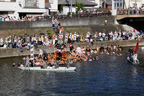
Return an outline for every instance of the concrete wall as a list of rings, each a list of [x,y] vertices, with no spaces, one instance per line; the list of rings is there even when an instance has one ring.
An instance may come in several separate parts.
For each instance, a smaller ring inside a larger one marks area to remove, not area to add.
[[[21,51],[17,48],[12,48],[10,49],[0,49],[0,58],[5,58],[12,57],[25,56],[30,55],[30,50],[28,50],[24,48],[23,47],[23,52],[19,52]],[[55,49],[56,48],[44,46],[40,46],[37,48],[39,48],[46,51],[46,52],[50,53],[54,53]],[[35,49],[34,52],[35,55],[38,55],[39,53],[39,51]],[[65,48],[66,51],[69,51],[69,48]]]
[[[97,32],[103,32],[101,31],[108,32],[113,31],[113,32],[117,30],[126,30],[130,31],[128,30],[133,30],[133,28],[128,26],[129,25],[93,25],[89,26],[78,26],[68,27],[64,27],[64,33],[68,32],[71,33],[78,32],[80,34],[86,34],[87,31],[88,33],[88,31],[92,33]],[[26,35],[24,34],[32,35],[37,34],[39,35],[41,33],[46,33],[44,34],[48,33],[45,31],[48,29],[50,29],[52,34],[55,34],[54,30],[51,28],[22,28],[16,29],[6,28],[8,29],[4,28],[6,29],[0,29],[0,38],[2,37],[4,38],[9,35],[14,36],[14,35],[21,36]],[[36,23],[35,26],[37,25],[38,26]]]
[[[23,56],[30,55],[30,51],[25,49],[24,48],[23,52],[20,52],[18,48],[14,48],[12,49],[0,49],[0,58],[14,57],[19,56]],[[94,43],[94,46],[91,48],[96,49],[98,47],[102,47],[102,46],[104,47],[108,45],[110,46],[112,44],[121,45],[119,46],[128,47],[133,46],[133,47],[135,46],[137,41],[133,40],[128,40],[130,41],[126,40],[124,41],[106,41]],[[44,50],[49,53],[54,53],[55,48],[51,47],[43,46],[39,46],[40,49]],[[78,47],[80,45],[82,47],[87,47],[91,46],[87,43],[78,43],[73,45],[75,46],[73,47]],[[142,40],[141,42],[140,40],[139,46],[144,46],[144,40]],[[34,51],[35,55],[38,54],[38,51],[36,50]],[[69,51],[69,48],[65,48],[66,51]]]
[[[30,21],[16,22],[11,21],[7,22],[0,22],[0,26],[1,24],[0,29],[15,28],[13,29],[27,28],[33,28],[46,27],[51,27],[52,25],[50,21],[40,21],[32,22],[34,21],[28,22]]]
[[[91,48],[96,49],[96,47],[106,47],[108,45],[109,46],[113,44],[119,45],[123,47],[135,47],[137,42],[136,40],[126,40],[122,41],[106,41],[94,43],[93,47]],[[80,45],[82,47],[89,47],[90,45],[86,43],[77,43],[79,44],[75,44],[74,47],[78,47]],[[144,46],[144,40],[141,40],[139,44],[139,46]]]
[[[111,17],[98,17],[82,18],[68,19],[62,20],[60,21],[62,25],[62,26],[66,27],[67,26],[83,26],[98,25],[103,25],[105,24],[105,20],[107,20],[107,24],[114,24],[115,22],[115,17],[109,16]],[[34,21],[28,22],[30,21],[18,22],[0,22],[0,29],[7,28],[17,28],[15,29],[20,28],[32,28],[47,27],[51,27],[52,25],[52,24],[51,20],[47,20],[49,21]]]
[[[107,20],[107,24],[114,24],[115,20],[115,17],[109,16],[111,17],[94,17],[86,18],[88,17],[82,18],[77,18],[66,20],[61,20],[62,27],[63,26],[83,26],[96,25],[104,25],[105,24],[105,20]]]

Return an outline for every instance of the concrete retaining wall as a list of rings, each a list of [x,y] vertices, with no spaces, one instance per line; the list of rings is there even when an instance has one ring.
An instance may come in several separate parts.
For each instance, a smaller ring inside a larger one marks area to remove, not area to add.
[[[23,56],[30,55],[30,51],[25,49],[24,48],[23,52],[20,52],[18,48],[13,48],[15,49],[0,49],[0,58],[14,57],[19,56]],[[137,41],[133,40],[127,40],[123,41],[106,41],[94,43],[93,49],[96,49],[96,47],[102,47],[103,46],[104,47],[108,45],[110,46],[112,44],[121,45],[119,46],[128,47],[133,46],[134,47],[135,46]],[[49,53],[54,53],[54,50],[56,50],[52,47],[43,46],[39,46],[40,49],[44,50]],[[91,46],[87,43],[78,43],[73,45],[75,46],[73,47],[78,47],[80,45],[82,47],[87,47]],[[139,46],[144,46],[144,40],[141,40],[139,44]],[[34,51],[35,55],[38,54],[38,51],[36,50]],[[64,49],[67,51],[69,51],[69,48]]]
[[[64,26],[82,26],[97,25],[103,25],[105,24],[105,20],[107,20],[107,24],[114,24],[115,20],[115,17],[111,16],[107,17],[97,17],[81,18],[76,18],[70,19],[60,20],[60,21],[62,25],[62,26],[66,27]],[[47,27],[51,27],[52,25],[52,24],[51,20],[46,20],[44,21],[29,21],[31,22],[27,21],[18,22],[12,21],[4,22],[0,22],[0,29],[13,28],[17,28],[15,29],[22,28],[34,28]]]
[[[132,47],[136,46],[137,41],[135,40],[126,40],[122,41],[106,41],[94,43],[93,47],[91,48],[96,49],[96,47],[104,47],[108,45],[109,46],[113,44],[119,45],[123,47]],[[90,45],[86,43],[78,43],[80,44],[75,44],[74,47],[76,47],[80,45],[82,47],[89,47]],[[144,40],[141,40],[139,44],[139,46],[144,46]]]
[[[111,16],[109,17],[97,17],[83,18],[78,18],[66,20],[61,20],[62,27],[63,26],[84,26],[97,25],[104,25],[105,24],[105,20],[107,20],[107,24],[109,25],[110,24],[115,24],[115,17]]]
[[[25,56],[30,55],[30,50],[28,50],[24,48],[23,47],[23,52],[19,52],[21,51],[17,48],[12,48],[10,49],[0,49],[0,58],[5,58],[12,57]],[[40,46],[37,48],[39,48],[46,51],[46,52],[50,53],[54,53],[55,49],[56,48],[44,46]],[[34,52],[35,55],[38,55],[39,53],[39,51],[35,49]],[[69,51],[69,48],[65,48],[66,51]]]

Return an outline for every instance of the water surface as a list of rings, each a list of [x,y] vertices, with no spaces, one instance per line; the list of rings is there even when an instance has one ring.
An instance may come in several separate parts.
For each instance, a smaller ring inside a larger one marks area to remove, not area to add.
[[[133,66],[127,62],[126,58],[127,56],[127,52],[128,48],[123,51],[123,56],[121,57],[104,55],[100,54],[100,58],[98,61],[86,62],[78,62],[72,65],[77,67],[77,71],[72,73],[66,72],[51,72],[29,71],[23,71],[17,68],[13,68],[12,65],[13,62],[19,62],[21,61],[21,57],[17,58],[14,58],[0,59],[0,96],[51,96],[49,95],[56,96],[108,96],[144,96],[144,62],[144,55],[143,57],[144,51],[139,50],[139,59],[141,63],[139,66]]]

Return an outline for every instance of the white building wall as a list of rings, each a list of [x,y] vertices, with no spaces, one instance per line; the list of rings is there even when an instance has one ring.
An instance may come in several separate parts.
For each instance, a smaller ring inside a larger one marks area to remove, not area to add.
[[[142,4],[144,4],[144,0],[142,0]]]
[[[16,10],[16,6],[15,8],[16,4],[15,2],[0,2],[0,11],[15,11]]]
[[[24,8],[25,6],[25,0],[16,0],[16,2],[0,2],[0,11],[7,11],[8,12],[8,16],[16,16],[17,19],[19,17],[19,13],[44,13],[42,14],[46,13],[47,10],[45,8],[45,0],[38,0],[38,3],[37,1],[39,9],[35,8],[34,9],[32,8]],[[7,1],[11,1],[9,0],[4,0]]]
[[[135,2],[137,5],[137,7],[141,7],[142,5],[143,3],[144,5],[144,0],[125,0],[125,4],[126,6],[124,7],[129,8],[129,6],[132,7],[134,7]]]
[[[66,6],[64,7],[63,8],[63,15],[67,15],[69,11],[70,13],[71,9],[68,7]],[[76,7],[72,7],[72,12],[76,13]]]
[[[57,12],[58,10],[58,0],[49,0],[49,2],[51,6],[51,8],[49,8],[51,12]]]
[[[38,0],[39,5],[38,3],[39,7],[40,8],[45,8],[45,0]]]
[[[97,8],[101,7],[101,2],[102,4],[101,0],[94,0],[96,1],[94,2],[98,4]]]

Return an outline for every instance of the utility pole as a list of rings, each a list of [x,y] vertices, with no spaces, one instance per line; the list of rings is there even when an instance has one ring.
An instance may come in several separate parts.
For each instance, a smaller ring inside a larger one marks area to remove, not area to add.
[[[119,2],[118,6],[119,4],[118,8],[120,9],[120,1],[122,0],[119,0],[118,4]]]
[[[71,18],[72,16],[72,0],[71,1]]]
[[[130,15],[130,0],[129,0],[128,11],[128,15]]]
[[[135,0],[135,7],[137,7],[137,1]]]
[[[100,6],[102,9],[102,0],[100,0]]]
[[[124,1],[122,0],[121,4],[122,3],[121,9],[122,7],[122,11],[124,8],[123,7],[124,3],[123,5]]]
[[[122,8],[122,14],[124,14],[124,9],[123,4],[124,6],[124,1],[122,0],[121,4],[122,2],[121,10]]]
[[[116,1],[112,0],[112,15],[116,16],[114,15],[116,15],[115,12],[115,2]]]

